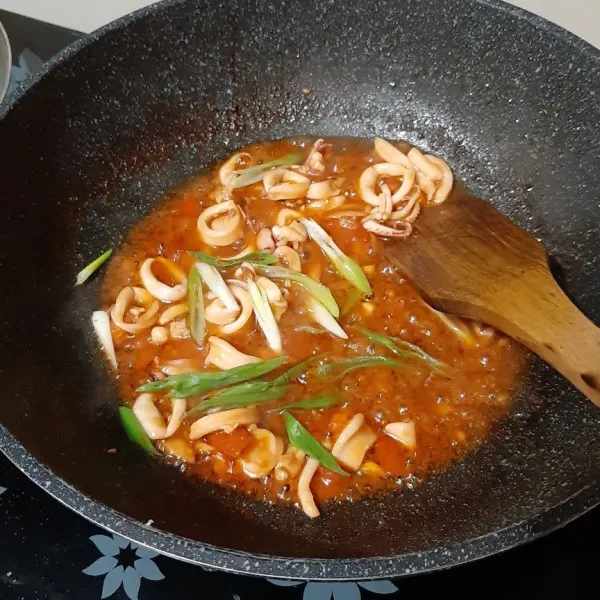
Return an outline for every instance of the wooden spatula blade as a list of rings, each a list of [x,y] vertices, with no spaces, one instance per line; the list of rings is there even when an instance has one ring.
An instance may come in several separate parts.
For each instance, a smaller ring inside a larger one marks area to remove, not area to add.
[[[415,223],[413,234],[405,240],[389,240],[384,243],[384,251],[392,263],[410,278],[432,304],[443,311],[489,324],[526,345],[559,371],[596,404],[600,406],[600,330],[577,309],[558,286],[550,272],[544,246],[482,199],[463,194],[440,206],[424,209]]]
[[[546,254],[542,245],[486,202],[476,197],[463,195],[450,202],[423,210],[414,225],[413,234],[405,240],[384,242],[385,251],[391,261],[409,277],[435,305],[441,309],[470,318],[479,318],[477,307],[481,305],[488,307],[496,304],[497,292],[515,278],[530,270],[547,270]]]

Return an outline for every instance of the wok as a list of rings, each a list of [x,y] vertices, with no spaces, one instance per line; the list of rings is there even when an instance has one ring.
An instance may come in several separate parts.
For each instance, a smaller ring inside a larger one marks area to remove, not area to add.
[[[115,411],[118,401],[93,337],[89,317],[97,304],[99,279],[74,290],[75,272],[106,248],[118,246],[127,230],[148,212],[163,193],[238,146],[257,140],[302,134],[400,137],[444,157],[472,192],[489,200],[546,244],[565,289],[591,319],[600,319],[598,239],[600,172],[600,55],[596,50],[551,24],[499,2],[452,0],[378,0],[258,2],[181,0],[162,3],[120,20],[78,42],[51,61],[29,87],[18,93],[0,115],[1,214],[0,225],[0,313],[3,341],[0,352],[0,443],[4,453],[37,483],[62,502],[93,522],[163,553],[206,566],[243,573],[313,579],[378,578],[434,570],[477,559],[523,543],[568,522],[600,501],[600,412],[547,367],[535,360],[517,403],[486,445],[451,469],[410,491],[329,507],[318,520],[309,521],[298,511],[255,503],[239,495],[182,476],[177,470],[149,458],[126,440]]]

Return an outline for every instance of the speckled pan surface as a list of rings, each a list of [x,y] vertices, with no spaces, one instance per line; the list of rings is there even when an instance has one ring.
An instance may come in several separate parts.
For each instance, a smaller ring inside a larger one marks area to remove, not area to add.
[[[600,173],[600,57],[597,51],[552,25],[501,3],[458,0],[232,2],[180,1],[159,4],[111,25],[64,52],[0,114],[0,147],[2,215],[0,222],[0,316],[3,338],[0,354],[0,448],[34,480],[86,518],[166,554],[217,568],[277,577],[351,579],[385,577],[445,568],[510,548],[567,522],[600,501],[600,413],[546,367],[536,362],[517,406],[485,447],[443,475],[410,492],[329,508],[319,520],[310,523],[299,513],[252,503],[234,494],[186,480],[173,470],[145,457],[125,441],[115,411],[117,399],[98,358],[88,321],[98,292],[97,282],[76,290],[71,286],[78,266],[119,242],[126,231],[171,187],[235,147],[260,139],[299,135],[378,135],[405,139],[444,156],[472,191],[491,201],[547,244],[559,279],[579,306],[596,322],[600,319],[598,236]]]

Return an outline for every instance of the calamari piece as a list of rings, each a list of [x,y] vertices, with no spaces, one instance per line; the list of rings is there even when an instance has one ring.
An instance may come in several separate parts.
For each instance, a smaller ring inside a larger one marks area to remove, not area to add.
[[[274,473],[275,479],[281,482],[285,482],[295,478],[299,473],[302,468],[306,454],[303,451],[289,444],[288,447],[284,454],[281,456],[275,468]]]
[[[233,200],[229,200],[212,206],[204,210],[198,218],[197,226],[201,239],[207,244],[214,246],[227,246],[232,244],[237,240],[242,237],[244,222],[244,217],[240,208],[235,204]]]
[[[311,175],[321,175],[325,170],[325,164],[324,151],[331,146],[323,140],[325,139],[317,139],[313,145],[306,160],[301,168],[303,172],[305,172]]]
[[[134,413],[144,430],[151,439],[163,439],[168,438],[174,434],[179,428],[183,420],[186,409],[186,403],[185,399],[171,399],[172,405],[172,412],[167,425],[155,404],[156,399],[152,393],[142,393],[136,400],[132,408]]]
[[[401,179],[401,184],[399,188],[392,196],[392,204],[395,205],[404,200],[406,196],[410,193],[415,181],[415,172],[413,168],[408,168],[403,165],[395,163],[379,163],[365,169],[359,179],[359,187],[361,195],[363,201],[374,206],[379,206],[379,195],[376,191],[376,187],[378,183],[383,177],[396,178]]]
[[[273,238],[271,230],[269,227],[264,227],[257,233],[256,243],[258,250],[265,251],[271,251],[275,248],[276,244]]]
[[[249,153],[243,152],[235,153],[223,163],[219,170],[219,180],[222,185],[228,187],[233,177],[233,172],[248,165],[252,157]]]
[[[410,236],[412,232],[412,224],[406,221],[398,221],[392,226],[388,226],[375,220],[369,220],[364,222],[363,223],[363,227],[368,231],[380,237],[401,238],[405,238]]]
[[[237,317],[234,321],[220,327],[220,332],[226,335],[229,335],[238,331],[244,327],[252,315],[253,311],[252,301],[250,295],[246,289],[237,285],[233,285],[229,288],[238,302],[241,308]]]
[[[428,179],[434,183],[441,180],[443,176],[443,173],[439,166],[434,163],[417,148],[413,147],[408,153],[408,158],[415,169],[424,175]]]
[[[272,234],[277,246],[291,244],[296,249],[309,238],[305,227],[301,222],[294,221],[288,225],[280,226],[275,225],[272,229]]]
[[[229,324],[235,321],[240,311],[239,306],[232,310],[226,307],[219,298],[215,298],[205,307],[205,313],[206,321],[209,323],[221,326]]]
[[[161,314],[158,320],[158,325],[165,325],[178,318],[179,318],[188,313],[189,308],[187,303],[180,303],[169,307]]]
[[[184,298],[187,292],[187,278],[183,271],[173,262],[163,257],[147,258],[140,269],[140,276],[142,283],[148,292],[155,298],[163,302],[169,303],[178,301]],[[170,274],[178,283],[173,286],[168,285],[158,280],[152,270],[153,263],[158,263],[167,269]]]
[[[310,488],[310,484],[318,468],[319,464],[317,460],[309,457],[306,462],[299,477],[297,491],[300,505],[305,514],[311,518],[317,518],[320,514],[320,513],[314,501],[314,497]]]
[[[265,429],[255,428],[250,431],[253,441],[250,447],[241,454],[240,459],[245,474],[254,479],[259,479],[269,474],[276,466],[283,452],[283,441],[269,430]]]
[[[186,339],[190,337],[191,333],[187,323],[185,319],[180,319],[169,322],[169,332],[171,337],[175,339]]]
[[[303,216],[299,211],[288,208],[283,208],[285,209],[280,210],[277,216],[276,221],[276,225],[281,226],[289,225],[292,222],[299,219]]]
[[[182,358],[180,359],[175,359],[167,361],[160,365],[159,368],[162,373],[167,376],[193,372],[197,372],[202,370],[202,363],[201,359],[191,358]]]
[[[288,246],[280,246],[274,250],[273,254],[277,257],[284,267],[292,270],[298,272],[302,271],[301,265],[301,261],[300,256],[297,251],[292,248]]]
[[[264,187],[268,198],[275,201],[284,200],[291,200],[304,198],[311,182],[306,176],[287,168],[276,168],[266,172],[263,178]]]
[[[408,449],[413,450],[416,448],[416,429],[413,421],[409,421],[407,422],[396,422],[387,424],[384,428],[385,434],[406,446]]]
[[[442,178],[433,196],[430,200],[432,204],[437,205],[443,203],[448,198],[453,186],[453,175],[451,170],[447,163],[438,157],[429,154],[425,156],[429,161],[438,167],[442,172]]]
[[[332,450],[332,454],[341,463],[349,469],[356,472],[360,467],[368,450],[372,447],[376,440],[376,435],[372,429],[364,422],[364,416],[359,413],[348,423],[336,441]]]
[[[260,358],[242,353],[232,345],[226,341],[215,336],[210,336],[208,340],[210,348],[205,360],[206,365],[212,364],[220,369],[225,370],[252,363],[260,362]]]
[[[135,334],[140,332],[153,326],[157,320],[160,304],[145,288],[126,286],[120,292],[110,312],[111,319],[117,327],[129,333]],[[143,309],[137,313],[136,322],[125,322],[125,313],[130,307]]]
[[[326,200],[339,195],[343,184],[343,178],[335,178],[333,179],[328,179],[324,181],[311,183],[305,196],[310,200]]]
[[[202,417],[192,424],[190,430],[190,439],[196,439],[201,438],[213,432],[222,430],[229,433],[236,429],[239,426],[246,426],[258,423],[260,416],[256,407],[250,407],[246,408],[238,408],[211,414]]]
[[[389,142],[382,138],[376,137],[374,140],[375,151],[385,162],[401,164],[409,169],[412,165],[410,161],[406,154],[405,154]]]

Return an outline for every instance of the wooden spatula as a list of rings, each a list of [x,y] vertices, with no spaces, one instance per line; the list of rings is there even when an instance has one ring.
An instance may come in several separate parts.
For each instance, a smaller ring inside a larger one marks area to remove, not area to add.
[[[600,329],[584,316],[561,290],[550,272],[544,247],[527,233],[501,214],[489,203],[469,195],[462,195],[442,205],[423,210],[414,225],[413,234],[406,240],[391,240],[384,242],[384,249],[389,259],[412,280],[434,306],[443,311],[491,325],[527,346],[563,375],[595,404],[600,407]]]

